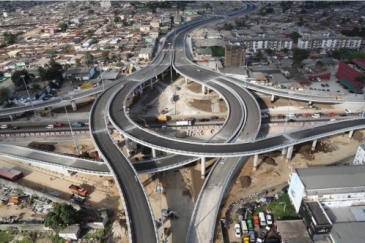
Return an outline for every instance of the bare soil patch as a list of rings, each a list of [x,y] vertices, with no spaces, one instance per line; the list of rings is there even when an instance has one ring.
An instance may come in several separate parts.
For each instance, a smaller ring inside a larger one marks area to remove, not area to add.
[[[186,86],[189,90],[195,93],[201,93],[202,88],[201,84],[195,82],[191,82],[191,80]]]
[[[220,112],[227,112],[228,110],[226,102],[224,100],[220,101],[218,99],[218,101]]]
[[[195,109],[207,112],[212,112],[212,105],[211,100],[200,100],[194,99],[191,101],[189,101],[189,105],[193,107]]]

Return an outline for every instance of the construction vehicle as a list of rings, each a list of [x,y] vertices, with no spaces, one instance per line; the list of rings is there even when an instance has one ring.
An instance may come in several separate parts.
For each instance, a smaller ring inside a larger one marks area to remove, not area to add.
[[[167,116],[157,116],[156,119],[158,122],[166,122],[168,120]]]
[[[72,125],[76,128],[80,128],[84,126],[84,124],[80,122],[77,122]]]
[[[42,117],[46,117],[47,115],[51,113],[52,110],[48,108],[44,108],[44,110],[40,112],[39,113],[38,115]]]
[[[62,127],[62,123],[58,122],[57,121],[54,125],[54,127]]]
[[[79,203],[83,203],[85,201],[85,197],[79,196],[81,195],[73,194],[70,196],[70,201],[78,202]]]
[[[83,197],[85,197],[87,194],[88,193],[86,189],[82,188],[79,187],[79,186],[72,184],[69,186],[69,190],[73,193]]]

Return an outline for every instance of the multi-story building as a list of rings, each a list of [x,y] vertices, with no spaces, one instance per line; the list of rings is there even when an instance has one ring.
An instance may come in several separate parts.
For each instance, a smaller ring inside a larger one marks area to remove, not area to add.
[[[357,77],[365,75],[365,60],[363,59],[353,59],[350,63],[340,62],[336,75],[336,76],[340,81],[341,84],[345,86],[353,92],[359,94],[363,92],[363,85],[361,82],[357,81]]]
[[[100,4],[101,8],[106,8],[107,9],[111,7],[111,1],[109,0],[100,0]]]
[[[229,40],[229,43],[235,44],[236,43],[243,43],[246,47],[247,49],[252,50],[255,52],[262,50],[269,49],[279,51],[286,48],[287,49],[292,49],[292,45],[293,43],[291,39],[289,38],[262,38],[258,37],[256,38],[243,38],[233,39]]]
[[[225,65],[226,67],[237,66],[241,66],[245,65],[245,61],[246,51],[245,46],[241,44],[226,44],[225,47]]]
[[[324,36],[322,37],[309,37],[299,38],[298,41],[297,47],[301,49],[306,49],[311,50],[318,49],[335,50],[341,48],[345,48],[357,50],[360,48],[362,40],[360,37],[328,37]]]
[[[365,165],[365,145],[360,145],[355,156],[353,163],[353,165]]]

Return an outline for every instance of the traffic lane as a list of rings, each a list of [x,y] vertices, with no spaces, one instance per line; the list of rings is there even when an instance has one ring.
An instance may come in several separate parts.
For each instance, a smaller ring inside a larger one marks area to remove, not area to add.
[[[349,120],[349,118],[338,118],[334,120],[336,121],[330,121],[334,118],[321,118],[317,119],[287,119],[293,121],[287,121],[284,119],[262,119],[262,123],[264,124],[271,123],[294,123],[311,122],[316,122],[329,121],[333,122],[345,120]]]
[[[120,193],[122,194],[126,209],[125,209],[129,214],[131,236],[134,241],[137,242],[147,243],[154,242],[156,237],[153,219],[143,190],[128,160],[115,145],[107,131],[105,120],[105,111],[109,98],[114,92],[117,87],[112,87],[102,94],[96,101],[90,115],[90,130],[98,149],[111,170],[118,185]]]
[[[308,140],[307,137],[315,136],[321,134],[323,134],[342,129],[346,129],[357,126],[365,126],[364,123],[365,119],[356,119],[358,120],[343,121],[336,123],[332,123],[312,128],[307,130],[303,130],[261,140],[249,143],[226,144],[222,143],[213,145],[205,143],[191,143],[181,140],[182,141],[168,139],[163,137],[158,137],[135,127],[128,127],[127,133],[138,142],[138,140],[147,144],[152,147],[156,146],[160,147],[159,149],[164,150],[163,148],[174,151],[174,153],[180,153],[188,155],[192,155],[217,156],[217,154],[222,156],[243,155],[255,154],[265,149],[269,150],[279,146],[292,143],[300,139]]]

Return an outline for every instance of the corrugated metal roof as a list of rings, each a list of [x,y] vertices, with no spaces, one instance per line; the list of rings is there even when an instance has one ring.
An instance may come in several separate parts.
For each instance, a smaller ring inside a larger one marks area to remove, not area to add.
[[[276,222],[278,231],[282,238],[282,242],[289,243],[311,243],[313,242],[309,236],[308,232],[302,220],[289,220],[285,221],[278,221]]]
[[[365,170],[365,166],[361,165],[356,166],[344,166],[322,167],[316,167],[296,169],[297,172],[300,179],[303,183],[307,190],[325,189],[334,188],[343,188],[362,187],[364,186]]]
[[[346,223],[338,223],[334,224],[330,234],[332,238],[334,243],[359,243],[364,242],[365,236],[365,222],[350,222]]]

